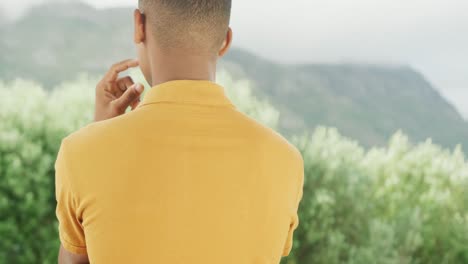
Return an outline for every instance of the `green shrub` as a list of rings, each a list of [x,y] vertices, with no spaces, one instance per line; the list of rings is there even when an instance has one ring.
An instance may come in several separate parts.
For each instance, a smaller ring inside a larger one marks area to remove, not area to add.
[[[0,263],[55,263],[58,242],[55,215],[54,176],[54,164],[57,152],[63,137],[89,121],[92,114],[92,104],[91,97],[79,90],[83,89],[84,80],[82,79],[73,84],[68,84],[66,90],[59,90],[51,95],[47,94],[45,90],[33,83],[19,80],[8,84],[0,83],[0,237]]]
[[[305,158],[305,177],[304,196],[300,208],[300,225],[295,234],[295,242],[292,254],[284,263],[347,263],[351,264],[386,263],[404,264],[408,263],[433,264],[448,263],[468,263],[468,166],[459,148],[451,152],[444,150],[428,141],[412,147],[407,138],[400,131],[394,135],[387,148],[374,148],[367,152],[356,143],[339,135],[336,129],[318,128],[312,137],[306,137],[294,140]]]
[[[319,128],[310,136],[304,136],[293,140],[303,154],[305,163],[305,177],[304,194],[300,209],[300,224],[295,233],[294,247],[289,257],[282,261],[287,264],[330,263],[368,264],[375,263],[412,263],[416,264],[435,263],[468,263],[468,165],[459,148],[450,153],[428,141],[412,147],[403,133],[396,133],[386,148],[377,148],[366,151],[355,142],[340,136],[335,129]],[[54,162],[62,138],[90,122],[93,116],[94,86],[97,80],[82,75],[78,80],[61,85],[49,93],[34,83],[19,80],[12,83],[0,83],[0,263],[55,263],[59,244],[55,216],[54,177]],[[227,94],[240,109],[270,127],[276,127],[279,113],[266,102],[253,97],[246,81],[235,81],[225,72],[220,72],[220,81],[227,88]],[[141,79],[141,74],[133,73],[136,79]]]

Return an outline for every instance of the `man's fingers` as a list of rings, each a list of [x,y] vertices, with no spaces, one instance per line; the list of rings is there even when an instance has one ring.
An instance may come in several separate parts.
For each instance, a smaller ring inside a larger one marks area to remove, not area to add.
[[[133,79],[129,76],[127,76],[122,78],[121,78],[117,80],[117,83],[119,87],[123,92],[128,88],[135,84],[134,83]]]
[[[123,93],[134,84],[134,83],[131,77],[130,76],[126,76],[117,80],[116,85],[117,88],[115,92],[116,92],[117,96],[118,97],[122,96]]]
[[[120,73],[128,69],[133,67],[137,67],[139,64],[138,60],[132,59],[128,59],[115,64],[111,66],[110,70],[107,72],[104,78],[107,82],[112,82],[117,80],[119,73]]]
[[[137,98],[136,100],[131,103],[131,109],[132,111],[136,109],[140,103],[141,102],[140,98]]]
[[[112,101],[113,105],[119,112],[123,112],[135,101],[139,98],[142,93],[144,89],[143,85],[136,83],[125,91],[120,98],[116,99],[117,100]]]

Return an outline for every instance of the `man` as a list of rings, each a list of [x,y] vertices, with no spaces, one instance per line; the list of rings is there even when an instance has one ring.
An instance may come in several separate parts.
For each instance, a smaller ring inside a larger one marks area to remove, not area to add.
[[[135,33],[134,40],[138,49],[138,60],[128,60],[114,65],[97,86],[95,122],[84,127],[63,139],[55,165],[57,208],[61,245],[58,263],[217,263],[277,263],[291,251],[293,232],[298,226],[297,209],[302,196],[303,176],[303,162],[300,153],[281,136],[239,112],[225,95],[222,87],[215,83],[216,61],[227,52],[232,40],[232,32],[229,26],[231,0],[140,0],[139,9],[134,12]],[[120,72],[139,65],[152,87],[140,103],[143,86],[135,83],[128,77],[118,78]],[[124,114],[129,105],[133,111]]]

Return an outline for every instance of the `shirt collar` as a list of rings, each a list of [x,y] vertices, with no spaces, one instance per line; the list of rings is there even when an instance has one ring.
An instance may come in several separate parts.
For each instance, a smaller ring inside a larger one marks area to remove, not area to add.
[[[223,87],[213,82],[206,80],[173,80],[175,81],[170,81],[154,86],[147,91],[138,107],[139,108],[146,105],[151,104],[166,102],[180,103],[216,106],[229,106],[235,108],[231,101],[227,98]]]

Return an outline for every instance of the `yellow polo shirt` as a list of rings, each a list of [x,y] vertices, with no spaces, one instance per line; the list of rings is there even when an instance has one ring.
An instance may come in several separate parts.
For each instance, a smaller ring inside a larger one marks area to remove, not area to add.
[[[279,263],[281,256],[288,255],[291,249],[293,233],[298,224],[297,209],[302,196],[303,176],[303,161],[299,151],[277,133],[261,125],[237,110],[226,96],[222,87],[210,81],[179,80],[167,82],[150,89],[136,110],[115,118],[89,124],[63,139],[55,165],[56,179],[57,216],[61,243],[69,252],[88,255],[91,263],[138,263],[185,264],[204,263],[222,264]]]

